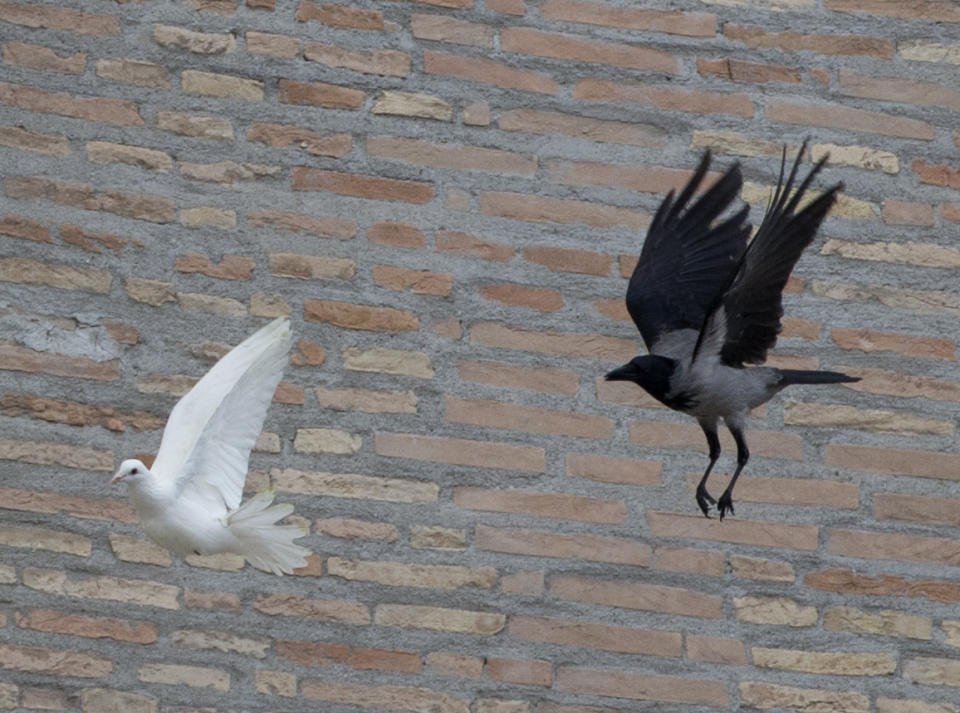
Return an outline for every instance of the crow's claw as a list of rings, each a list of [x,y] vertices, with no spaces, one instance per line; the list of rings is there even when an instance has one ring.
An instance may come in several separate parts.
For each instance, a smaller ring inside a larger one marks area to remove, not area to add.
[[[707,492],[706,488],[701,485],[696,489],[696,500],[705,517],[710,517],[709,512],[710,505],[715,504],[716,500]]]
[[[721,496],[717,506],[720,514],[721,521],[723,520],[728,510],[731,515],[735,515],[731,494],[725,491]]]

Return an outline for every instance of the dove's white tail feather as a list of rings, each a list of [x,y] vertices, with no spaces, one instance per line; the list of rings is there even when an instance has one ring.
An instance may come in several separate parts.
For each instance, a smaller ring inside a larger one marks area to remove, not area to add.
[[[251,565],[259,569],[276,574],[291,574],[293,570],[307,564],[305,557],[310,554],[310,550],[294,544],[294,540],[307,534],[301,527],[290,525],[275,525],[277,521],[293,512],[292,504],[271,505],[274,499],[274,490],[268,489],[257,494],[230,515],[227,522],[230,532],[240,541],[241,547],[238,551]]]

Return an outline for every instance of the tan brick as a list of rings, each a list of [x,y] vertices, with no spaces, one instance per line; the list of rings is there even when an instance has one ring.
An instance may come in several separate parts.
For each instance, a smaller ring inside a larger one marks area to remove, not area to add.
[[[828,553],[861,558],[915,562],[939,565],[948,565],[957,559],[959,550],[955,541],[949,538],[836,529],[826,531],[829,538]]]
[[[539,597],[542,596],[545,590],[545,581],[544,572],[540,571],[525,571],[502,576],[501,581],[501,591],[506,594],[526,595]]]
[[[586,201],[537,196],[508,192],[482,192],[480,196],[480,211],[483,215],[537,223],[579,224],[600,228],[608,228],[620,226],[636,229],[643,229],[648,225],[650,218],[646,212]]]
[[[863,110],[836,104],[818,104],[780,99],[769,99],[765,102],[764,114],[767,119],[778,122],[871,133],[908,139],[933,140],[934,130],[932,125],[923,121]]]
[[[733,602],[737,620],[743,623],[797,627],[808,627],[817,625],[818,620],[818,612],[815,606],[801,606],[795,600],[785,597],[761,596],[734,597]]]
[[[715,596],[702,594],[681,588],[650,584],[622,582],[569,575],[564,575],[551,578],[551,593],[563,599],[623,608],[707,618],[722,618],[722,598]]]
[[[892,225],[903,225],[927,227],[931,227],[934,223],[933,206],[916,202],[909,202],[892,199],[883,200],[882,216],[883,222]]]
[[[632,145],[655,148],[663,146],[665,142],[665,135],[662,129],[654,126],[588,118],[575,115],[527,109],[517,109],[503,113],[498,122],[499,129],[510,131],[518,131],[547,134],[557,133],[594,142]]]
[[[424,51],[423,60],[423,71],[427,74],[453,76],[463,80],[489,84],[509,89],[516,89],[550,95],[556,94],[559,90],[559,84],[546,74],[514,68],[506,64],[479,57],[470,57],[430,51]]]
[[[417,395],[411,391],[389,391],[358,389],[328,389],[318,386],[314,391],[318,405],[322,408],[327,408],[340,411],[351,410],[360,411],[368,413],[417,413]]]
[[[292,469],[271,469],[270,473],[272,484],[279,490],[287,492],[302,493],[332,497],[367,499],[391,502],[437,502],[439,489],[437,485],[429,482],[406,479],[396,479],[361,475],[303,471]]]
[[[16,623],[18,627],[51,633],[78,636],[97,639],[102,638],[140,644],[150,644],[157,641],[157,630],[154,624],[144,621],[80,615],[45,609],[30,609],[16,615]]]
[[[97,268],[83,268],[60,264],[45,263],[26,258],[10,257],[0,259],[0,281],[24,284],[42,285],[63,289],[73,289],[103,294],[109,293],[112,277],[109,271]]]
[[[847,468],[896,475],[954,480],[960,478],[956,468],[960,462],[960,454],[928,452],[906,449],[897,449],[845,444],[829,444],[825,450],[824,462],[828,467]]]
[[[459,146],[455,144],[430,142],[414,139],[395,137],[374,136],[366,139],[366,150],[369,155],[433,167],[532,176],[537,169],[537,161],[535,157],[497,149],[469,146]]]
[[[570,436],[605,439],[610,438],[613,433],[613,423],[605,417],[517,404],[502,403],[495,400],[461,399],[446,397],[444,404],[444,414],[448,421],[495,428],[525,431],[535,433],[553,433]]]
[[[334,517],[315,521],[314,533],[347,539],[380,540],[388,542],[395,542],[398,538],[398,530],[395,525],[388,523]]]
[[[139,60],[127,59],[99,59],[96,64],[96,73],[99,77],[140,87],[167,89],[171,86],[167,70],[161,65]]]
[[[247,313],[247,308],[242,302],[229,298],[212,295],[196,293],[177,293],[177,300],[181,310],[185,312],[197,312],[213,314],[228,317],[245,317]]]
[[[188,589],[184,589],[184,605],[191,608],[214,609],[236,612],[241,610],[242,606],[238,595],[231,592],[199,592]]]
[[[320,82],[314,82],[306,83],[283,79],[279,79],[277,86],[277,93],[278,101],[289,104],[321,106],[327,108],[354,109],[362,107],[365,97],[364,92],[356,89]]]
[[[531,367],[500,362],[486,361],[461,361],[456,362],[457,373],[462,380],[477,383],[481,383],[499,387],[534,390],[547,393],[576,394],[579,386],[579,377],[574,371],[547,367]]]
[[[44,46],[18,42],[4,42],[2,53],[2,60],[4,64],[18,66],[41,71],[52,71],[76,75],[83,74],[86,64],[87,53],[79,52],[69,56],[61,56],[52,49]]]
[[[859,507],[859,486],[855,483],[831,482],[814,479],[774,478],[758,478],[741,476],[738,482],[743,490],[738,490],[738,498],[748,502],[760,502],[807,506],[832,507],[855,509]],[[713,473],[710,480],[710,488],[721,492],[729,484],[729,474]],[[693,494],[701,477],[701,473],[690,473],[687,477],[688,490]]]
[[[661,477],[662,465],[655,461],[641,461],[581,453],[573,453],[566,456],[566,472],[568,477],[581,477],[599,481],[629,485],[659,485],[662,481]]]
[[[112,451],[60,442],[21,440],[10,440],[2,439],[0,443],[0,460],[12,460],[39,465],[51,465],[97,471],[112,471],[114,455]]]
[[[440,15],[413,13],[411,17],[411,28],[414,38],[483,47],[492,48],[495,32],[492,26],[470,22]]]
[[[87,678],[99,678],[108,676],[114,667],[110,659],[77,651],[54,649],[32,646],[21,646],[9,644],[0,644],[0,668],[29,673]]]
[[[627,6],[623,7],[603,2],[594,2],[579,0],[547,0],[539,9],[541,15],[550,20],[606,26],[625,30],[629,29],[699,37],[711,37],[715,36],[716,16],[710,13],[678,12]]]
[[[759,546],[780,547],[801,550],[816,550],[818,546],[818,526],[808,525],[743,520],[739,519],[728,522],[704,518],[698,515],[687,515],[663,512],[647,511],[646,517],[651,533],[658,537],[680,537]]]
[[[319,5],[308,0],[302,0],[298,3],[296,18],[298,22],[318,21],[331,26],[372,31],[382,31],[386,28],[381,11],[363,8],[357,8],[347,5],[326,3]]]
[[[356,224],[351,220],[329,216],[309,216],[296,213],[280,211],[254,211],[247,214],[247,224],[253,227],[273,229],[300,234],[306,233],[322,238],[330,238],[342,240],[350,240],[356,235]]]
[[[590,561],[646,567],[651,562],[651,550],[648,545],[619,538],[585,534],[566,534],[514,528],[496,528],[478,524],[474,531],[475,547],[482,550],[518,555],[568,559],[582,559]]]
[[[336,683],[331,681],[314,679],[306,679],[301,682],[302,695],[307,699],[365,707],[385,709],[389,708],[424,713],[440,710],[451,713],[470,713],[470,702],[445,693],[439,693],[427,688],[409,686],[387,685],[374,686],[350,683]]]
[[[894,699],[878,696],[876,700],[876,709],[877,713],[957,713],[958,709],[955,705],[948,703],[929,703],[918,700]]]
[[[891,287],[886,285],[866,284],[848,284],[814,280],[812,290],[814,295],[841,301],[851,301],[863,303],[879,303],[889,307],[909,310],[921,313],[947,312],[953,314],[960,314],[960,302],[955,295],[944,291],[921,290]],[[862,370],[865,374],[872,371],[878,374],[883,373],[879,370]],[[865,385],[849,387],[863,389]]]
[[[878,520],[898,520],[902,521],[952,525],[960,524],[960,512],[957,508],[960,503],[959,499],[892,493],[876,493],[874,497],[874,517]]]
[[[529,660],[494,658],[490,656],[486,663],[486,675],[491,680],[524,685],[534,685],[546,687],[550,687],[552,683],[552,666],[549,662]]]
[[[234,653],[262,659],[266,656],[271,644],[268,640],[244,637],[229,632],[221,631],[179,630],[171,633],[171,641],[178,646],[187,650],[206,651],[217,651],[225,653]]]
[[[908,658],[903,664],[903,677],[911,682],[930,685],[938,685],[956,687],[960,687],[960,662],[952,658],[926,657]]]
[[[332,45],[309,41],[305,41],[303,51],[304,58],[309,61],[313,61],[334,69],[346,69],[363,73],[383,76],[406,77],[410,73],[411,57],[407,53],[392,49],[372,50],[351,50]]]
[[[651,630],[566,619],[513,615],[510,619],[509,631],[510,637],[539,642],[640,655],[678,657],[682,655],[682,635],[676,631]]]
[[[193,70],[184,70],[181,74],[181,87],[184,93],[219,98],[227,98],[258,102],[263,101],[264,95],[263,82],[230,75]]]
[[[844,193],[839,193],[836,198],[836,202],[831,210],[833,215],[840,217],[874,219],[878,213],[875,204],[862,200],[853,198]],[[749,181],[745,181],[740,197],[746,202],[767,205],[773,193],[773,186],[766,186]],[[817,191],[807,191],[806,200],[811,201],[821,194]]]
[[[330,192],[340,195],[379,200],[399,201],[417,204],[427,203],[434,197],[435,191],[433,185],[427,182],[386,178],[375,176],[365,176],[299,166],[293,169],[292,186],[295,191],[321,191]]]
[[[255,686],[258,693],[288,697],[297,697],[297,680],[295,675],[289,672],[279,671],[262,670],[258,669],[254,673]]]
[[[453,276],[448,273],[439,273],[426,270],[414,270],[386,265],[374,265],[371,271],[372,280],[378,285],[399,291],[411,290],[416,294],[440,296],[449,296],[453,286]]]
[[[630,441],[635,444],[654,448],[695,450],[706,454],[707,446],[700,427],[665,422],[643,421],[630,423]],[[752,453],[758,456],[787,458],[795,460],[802,460],[802,440],[795,435],[775,432],[752,431],[750,437],[750,448]],[[719,434],[721,447],[729,452],[735,450],[735,444],[731,436],[724,431]]]
[[[197,207],[181,208],[179,215],[179,222],[186,227],[213,227],[226,230],[231,230],[237,227],[236,213],[231,210],[218,208],[213,206],[195,206]]]
[[[960,586],[955,583],[937,580],[907,579],[898,575],[884,574],[874,577],[859,575],[848,569],[830,569],[811,572],[804,577],[804,585],[825,591],[880,596],[900,596],[925,598],[931,601],[947,603],[954,603],[960,601]]]
[[[558,690],[587,695],[596,695],[643,700],[723,707],[728,705],[727,683],[707,679],[641,674],[624,671],[605,670],[562,665],[557,668],[555,686]]]
[[[330,323],[341,328],[374,331],[418,331],[419,321],[416,315],[408,311],[392,308],[361,305],[340,301],[305,299],[303,308],[305,320]]]
[[[950,339],[874,331],[865,329],[833,329],[830,334],[834,342],[839,348],[863,351],[868,353],[877,351],[898,353],[907,356],[927,358],[936,358],[956,361],[956,354],[954,344]]]
[[[953,435],[953,422],[925,418],[904,413],[872,409],[858,409],[850,406],[830,404],[787,402],[784,406],[784,424],[825,428],[852,428],[860,430],[884,432],[944,435]]]
[[[932,622],[929,618],[906,614],[891,610],[866,611],[851,607],[841,606],[833,606],[824,610],[823,629],[830,631],[847,631],[859,634],[880,635],[928,640],[932,639]]]
[[[700,636],[688,633],[685,637],[687,658],[696,661],[729,665],[746,665],[747,661],[746,652],[743,644],[740,640],[718,637]]]
[[[149,663],[141,665],[138,669],[138,680],[147,683],[157,683],[170,685],[187,686],[197,688],[210,688],[220,691],[227,691],[230,687],[230,673],[219,669],[175,664]]]
[[[371,106],[372,114],[404,116],[450,122],[453,117],[453,108],[451,104],[439,97],[427,94],[390,90],[383,90]]]
[[[376,453],[381,456],[412,459],[456,465],[499,468],[532,472],[543,472],[545,467],[545,455],[542,448],[526,446],[514,446],[501,443],[409,434],[378,432],[375,436],[374,445]]]
[[[163,548],[149,541],[112,532],[109,536],[110,545],[115,557],[120,560],[167,567],[173,563],[170,553]]]
[[[99,688],[89,688],[85,687],[79,693],[80,709],[85,713],[112,713],[120,711],[127,713],[159,713],[159,702],[153,698],[135,693]]]
[[[247,141],[254,141],[276,148],[284,148],[292,145],[305,151],[309,154],[317,156],[326,156],[341,158],[350,152],[352,145],[351,135],[345,133],[331,134],[323,134],[293,125],[258,122],[251,127],[246,136]]]
[[[805,688],[754,681],[743,681],[738,684],[741,705],[762,710],[786,708],[803,713],[817,713],[834,710],[838,713],[870,713],[869,699],[864,694],[854,691],[841,691]]]
[[[624,84],[601,79],[585,79],[577,82],[572,90],[574,99],[587,101],[638,104],[656,107],[665,110],[704,114],[721,113],[749,118],[754,115],[754,105],[749,95],[745,93],[724,93],[682,89],[665,86],[652,86],[641,84]]]
[[[316,428],[298,428],[294,441],[294,449],[298,452],[313,454],[325,454],[350,455],[359,451],[362,443],[361,437],[338,429]]]
[[[861,35],[835,34],[802,34],[795,32],[767,32],[763,28],[726,23],[723,30],[725,36],[732,41],[742,43],[751,49],[766,48],[775,48],[786,52],[809,51],[822,54],[863,56],[881,59],[892,59],[894,52],[893,41],[884,38]]]
[[[81,378],[105,381],[111,381],[119,378],[119,363],[117,359],[99,362],[85,357],[73,357],[65,355],[38,351],[7,342],[0,342],[0,369],[36,373],[41,373],[72,378]]]
[[[0,3],[0,20],[34,29],[64,30],[81,34],[99,36],[120,36],[121,32],[120,18],[107,14],[89,14],[72,9],[41,5],[10,3]]]
[[[635,342],[631,340],[594,334],[576,333],[543,332],[491,322],[480,322],[473,325],[470,331],[470,342],[497,348],[537,352],[580,358],[597,359],[621,362],[631,359],[636,355],[637,350]]]
[[[233,139],[233,129],[229,120],[218,117],[193,115],[179,112],[167,111],[158,111],[156,116],[157,128],[166,131],[194,138],[205,138],[228,141]]]
[[[828,143],[814,144],[810,147],[810,157],[812,161],[819,161],[826,156],[830,165],[839,165],[850,166],[872,170],[880,170],[888,174],[897,174],[899,170],[899,161],[897,155],[891,152],[860,146],[847,146]]]
[[[796,577],[793,567],[789,563],[762,558],[743,555],[732,555],[730,559],[731,568],[734,576],[763,581],[786,582],[794,582]]]
[[[504,27],[500,33],[500,46],[503,52],[513,52],[574,61],[580,63],[598,63],[639,70],[671,74],[679,73],[677,59],[669,53],[647,47],[584,39],[519,27]]]
[[[282,594],[259,594],[256,599],[253,606],[255,610],[268,615],[297,617],[309,621],[326,621],[361,625],[370,624],[370,615],[367,605],[358,602],[336,599],[309,599],[300,595]]]
[[[32,589],[55,595],[122,602],[167,609],[178,609],[178,587],[145,580],[127,579],[105,576],[82,579],[70,579],[66,573],[61,571],[28,567],[23,569],[22,576],[24,585]]]
[[[154,23],[152,36],[155,43],[170,49],[182,49],[193,53],[206,55],[232,53],[236,48],[236,39],[232,33],[208,33],[195,31],[180,27]]]
[[[522,700],[515,700],[495,698],[477,698],[474,710],[477,713],[532,713],[531,705],[528,701]]]
[[[654,554],[654,567],[663,570],[688,573],[712,577],[722,577],[725,573],[725,558],[721,552],[689,548],[658,546]]]
[[[437,526],[418,526],[411,526],[409,532],[410,546],[418,549],[465,550],[467,546],[467,531],[463,529],[456,529]]]
[[[128,277],[125,283],[125,290],[130,297],[136,301],[160,307],[163,303],[176,301],[176,297],[172,283],[144,278]]]
[[[509,513],[590,522],[601,522],[611,524],[623,524],[626,517],[625,504],[621,501],[605,500],[583,496],[545,493],[533,491],[509,490],[489,490],[467,487],[456,487],[453,493],[453,503],[461,509]]]
[[[268,55],[286,58],[295,58],[299,56],[301,44],[300,39],[285,35],[252,31],[246,31],[245,36],[246,49],[249,54]]]
[[[268,258],[268,264],[271,275],[278,277],[286,277],[304,280],[313,279],[334,279],[349,280],[355,276],[355,262],[350,259],[331,257],[306,255],[291,253],[269,253]]]
[[[282,171],[279,167],[260,164],[245,163],[241,164],[231,161],[222,161],[209,164],[186,162],[178,162],[178,167],[183,177],[193,180],[211,183],[218,183],[231,186],[242,181],[253,181],[276,176]]]
[[[378,604],[375,609],[374,621],[377,625],[407,628],[413,628],[487,636],[495,634],[502,630],[506,623],[506,617],[502,614],[427,606],[392,604]]]
[[[434,371],[427,353],[401,350],[376,348],[366,349],[355,347],[350,347],[343,350],[341,355],[344,367],[349,370],[368,372],[376,372],[430,379],[434,377]]]
[[[131,126],[142,126],[144,122],[135,104],[129,101],[102,97],[75,96],[67,94],[50,92],[26,86],[0,82],[0,103],[35,112],[58,115],[95,121],[101,121]]]
[[[399,562],[350,560],[331,556],[327,561],[327,572],[330,576],[339,577],[351,581],[375,582],[387,586],[443,589],[444,590],[472,587],[490,588],[497,583],[497,571],[491,567],[470,568],[452,565],[437,565],[411,564]]]
[[[10,510],[55,514],[63,512],[73,517],[102,520],[115,520],[119,522],[137,522],[137,517],[131,505],[125,502],[114,500],[104,500],[19,489],[0,488],[0,507]]]
[[[485,241],[475,236],[460,232],[443,230],[436,233],[435,246],[436,251],[456,254],[461,256],[472,257],[498,262],[509,262],[517,251],[514,247],[504,244]]]
[[[0,234],[36,242],[52,243],[53,241],[50,236],[50,229],[41,223],[13,214],[7,213],[0,220]],[[0,145],[4,145],[2,128],[0,126]]]
[[[223,255],[219,264],[215,264],[205,255],[193,254],[176,258],[175,268],[178,272],[187,273],[201,273],[212,278],[231,280],[249,280],[254,268],[254,262],[252,258],[236,255]]]
[[[829,651],[825,652],[759,647],[754,646],[750,649],[754,665],[760,668],[769,668],[825,675],[870,676],[880,676],[892,674],[896,668],[896,659],[892,653],[846,652]]]

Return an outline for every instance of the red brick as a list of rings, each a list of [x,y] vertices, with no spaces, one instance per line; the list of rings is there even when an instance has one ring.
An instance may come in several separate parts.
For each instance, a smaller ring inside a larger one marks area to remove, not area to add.
[[[725,23],[723,32],[726,37],[732,41],[742,43],[751,49],[766,48],[775,48],[786,52],[809,51],[822,54],[864,56],[882,59],[892,59],[894,54],[893,42],[889,39],[860,35],[832,34],[802,34],[795,32],[767,32],[763,28]]]
[[[410,73],[411,57],[406,53],[393,49],[371,50],[351,50],[318,42],[306,41],[304,45],[304,58],[309,61],[313,61],[334,69],[345,69],[363,73],[383,76],[406,77]]]
[[[707,453],[707,445],[701,429],[697,426],[651,421],[630,423],[630,438],[632,443],[643,446],[659,448],[692,449],[703,453]],[[757,456],[787,458],[802,461],[802,440],[798,435],[776,432],[752,431],[749,436],[751,452]],[[732,438],[725,430],[719,434],[722,448],[729,452],[736,448]]]
[[[357,109],[362,106],[365,98],[365,93],[361,90],[320,82],[299,82],[280,78],[277,85],[277,97],[279,102],[288,104],[321,106],[326,108],[341,109]]]
[[[593,334],[575,333],[543,332],[491,322],[479,322],[470,329],[470,342],[497,348],[537,352],[581,358],[597,359],[624,362],[636,355],[637,348],[634,342],[630,340]]]
[[[0,3],[0,20],[36,29],[63,30],[83,34],[99,36],[119,36],[122,32],[120,19],[111,15],[91,14],[71,9],[45,5],[12,3]]]
[[[833,443],[827,445],[824,457],[824,464],[830,468],[841,468],[895,475],[952,480],[960,480],[960,454],[854,445]]]
[[[17,198],[39,198],[46,199],[58,204],[94,211],[104,211],[127,217],[158,223],[174,222],[176,204],[165,197],[126,193],[115,191],[97,191],[90,184],[86,184],[39,177],[8,177],[5,182],[5,191],[7,196]]]
[[[352,145],[351,135],[345,133],[335,134],[322,134],[300,127],[291,125],[267,123],[255,123],[248,132],[246,137],[247,141],[256,141],[275,148],[284,148],[292,145],[316,156],[328,156],[340,158],[350,152]]]
[[[665,193],[671,190],[680,192],[692,176],[691,170],[659,166],[626,166],[587,161],[553,161],[548,164],[550,180],[571,185],[590,185],[619,188],[642,192]],[[711,172],[707,174],[708,183],[712,183],[719,178],[719,174]]]
[[[623,671],[603,670],[569,666],[560,666],[557,670],[556,689],[581,694],[666,702],[723,707],[728,706],[727,682],[685,677],[646,675]]]
[[[348,5],[327,3],[317,4],[308,0],[300,0],[297,10],[296,19],[300,22],[317,21],[335,27],[372,31],[384,31],[385,25],[382,14],[379,10],[352,7]]]
[[[3,46],[3,63],[38,70],[59,72],[77,75],[82,74],[85,68],[87,54],[78,52],[70,56],[60,56],[53,50],[45,46],[16,42],[6,42]]]
[[[571,453],[566,456],[566,473],[568,477],[582,477],[597,481],[629,485],[659,485],[662,481],[661,475],[662,465],[657,461],[639,461],[607,456],[579,453]]]
[[[459,465],[536,472],[545,472],[545,453],[541,447],[517,446],[501,443],[434,436],[377,432],[374,438],[374,447],[377,455]]]
[[[144,122],[135,104],[129,101],[99,96],[95,97],[81,97],[67,94],[51,92],[25,86],[0,81],[0,102],[25,110],[41,113],[52,114],[94,121],[100,121],[131,126],[142,126]]]
[[[435,194],[434,186],[427,182],[368,176],[298,166],[293,169],[292,186],[295,191],[326,191],[341,195],[372,199],[398,201],[420,204],[429,202]]]
[[[562,599],[635,610],[653,611],[662,613],[713,619],[723,619],[723,600],[721,596],[708,595],[682,588],[626,581],[608,580],[572,575],[554,575],[551,579],[550,593]]]
[[[573,98],[586,101],[622,103],[632,103],[656,107],[666,110],[702,114],[720,113],[750,118],[754,116],[754,103],[747,93],[724,93],[684,89],[654,85],[617,83],[612,81],[600,79],[585,79],[577,82],[573,89]]]
[[[656,548],[654,555],[654,568],[662,570],[687,573],[711,577],[722,577],[725,573],[725,558],[722,552],[692,548],[670,547],[661,546]]]
[[[402,161],[409,163],[433,167],[531,176],[535,173],[537,166],[536,158],[512,152],[497,149],[436,143],[407,138],[391,137],[367,137],[365,147],[368,155]]]
[[[453,276],[448,273],[439,273],[426,270],[413,270],[386,265],[374,265],[371,271],[371,275],[375,284],[399,291],[410,289],[417,294],[441,296],[449,296],[453,286]]]
[[[225,611],[237,612],[241,611],[243,607],[239,596],[232,592],[199,592],[188,589],[184,589],[183,598],[184,606],[192,608],[209,609],[215,609]]]
[[[579,386],[579,375],[571,370],[537,366],[521,366],[502,362],[482,361],[465,361],[461,360],[456,362],[456,368],[461,380],[507,388],[530,389],[547,393],[576,394]]]
[[[960,559],[960,545],[954,538],[944,537],[934,537],[836,529],[828,529],[828,554],[868,559],[891,560],[905,562],[913,562],[941,566],[954,566]]]
[[[509,245],[485,241],[475,236],[460,232],[443,230],[437,232],[435,239],[435,251],[443,252],[499,262],[509,262],[516,253],[516,249]]]
[[[486,8],[491,11],[501,13],[521,16],[525,14],[524,0],[487,0],[486,4]]]
[[[372,243],[410,249],[418,249],[426,246],[426,239],[422,231],[415,226],[389,220],[379,222],[369,227],[366,232],[367,240]]]
[[[511,528],[496,528],[477,524],[474,534],[474,544],[477,549],[509,554],[564,559],[580,559],[588,561],[644,567],[649,566],[651,551],[646,544],[618,538],[585,534],[580,535]]]
[[[53,241],[50,235],[50,230],[41,223],[28,219],[18,215],[8,213],[4,215],[0,222],[0,235],[2,235],[39,242],[52,243]]]
[[[30,609],[23,613],[17,612],[16,623],[18,627],[27,628],[50,633],[80,636],[88,638],[104,638],[132,643],[147,644],[156,642],[158,637],[155,625],[149,622],[123,619],[87,616],[43,609]]]
[[[764,115],[769,120],[787,123],[864,132],[910,139],[933,140],[934,136],[933,126],[925,122],[878,112],[872,112],[835,104],[817,104],[770,98],[765,102]]]
[[[675,57],[669,53],[640,46],[613,43],[589,40],[525,28],[509,27],[501,30],[500,36],[501,50],[505,52],[513,52],[569,60],[580,63],[599,63],[639,70],[676,74],[679,66]]]
[[[702,636],[687,633],[685,637],[687,658],[691,660],[712,663],[735,665],[743,666],[747,664],[746,652],[743,643],[738,640],[725,638]]]
[[[904,19],[931,20],[941,22],[960,22],[960,9],[950,3],[946,3],[935,0],[913,0],[909,3],[893,2],[886,0],[824,0],[824,9],[842,12],[870,13]]]
[[[330,216],[309,216],[296,213],[280,211],[254,211],[247,214],[247,225],[258,228],[270,228],[300,234],[306,233],[322,238],[330,238],[342,240],[350,240],[356,235],[356,223],[351,220]]]
[[[682,656],[682,636],[678,631],[651,630],[566,619],[515,615],[510,618],[509,635],[515,638],[574,647],[590,648],[621,653],[670,657]]]
[[[454,55],[424,50],[423,61],[423,71],[427,74],[454,76],[464,80],[496,85],[505,88],[522,90],[551,95],[558,93],[559,85],[550,77],[541,73],[525,70],[516,69],[508,65],[485,58]]]
[[[807,478],[780,478],[774,477],[764,478],[741,476],[737,485],[737,499],[746,502],[771,503],[796,506],[833,507],[851,509],[857,509],[859,505],[859,488],[856,483],[838,482]],[[729,481],[729,474],[713,471],[710,477],[710,489],[721,493]],[[690,473],[687,477],[688,489],[692,496],[701,477],[701,473]]]
[[[773,65],[730,59],[697,59],[697,71],[702,76],[713,76],[733,81],[756,83],[763,83],[771,81],[777,81],[797,84],[802,81],[802,76],[800,71],[777,65]]]
[[[487,427],[526,431],[533,433],[553,433],[561,435],[588,438],[609,439],[613,434],[613,423],[606,417],[518,404],[504,403],[496,400],[460,399],[448,396],[444,402],[444,414],[448,421]]]
[[[873,500],[874,508],[874,519],[879,520],[897,520],[911,522],[960,526],[960,499],[929,496],[911,495],[895,493],[876,493]]]
[[[127,245],[132,244],[139,248],[143,248],[144,244],[140,239],[127,238],[110,233],[95,233],[87,231],[76,225],[61,225],[59,229],[60,236],[65,243],[78,246],[85,250],[96,253],[102,253],[101,247],[112,250],[118,257]]]
[[[454,653],[440,652],[428,653],[426,659],[433,673],[443,676],[461,676],[478,679],[482,677],[483,666],[484,660],[477,657]]]
[[[411,17],[411,30],[415,38],[481,47],[493,48],[494,28],[488,25],[480,24],[441,15],[413,13]]]
[[[494,658],[487,658],[486,667],[486,674],[491,680],[522,685],[533,685],[547,687],[552,686],[552,665],[548,662],[540,661]]]
[[[5,393],[0,398],[0,414],[13,417],[24,416],[53,423],[61,423],[74,426],[97,425],[118,432],[124,432],[128,427],[138,431],[162,429],[166,420],[141,411],[119,412],[111,406],[81,403],[47,398],[20,393]]]
[[[573,199],[563,199],[509,192],[482,192],[480,196],[480,211],[483,215],[506,218],[514,220],[542,223],[581,224],[593,227],[605,228],[623,226],[639,230],[648,226],[651,217],[645,212]]]
[[[711,37],[715,36],[716,16],[710,13],[689,13],[618,6],[605,3],[577,0],[548,0],[539,7],[540,15],[549,20],[582,23],[611,27],[621,30],[638,30],[699,37]]]
[[[207,256],[203,255],[193,254],[176,258],[175,268],[178,272],[187,273],[201,273],[212,278],[231,280],[249,280],[254,268],[254,262],[252,258],[236,255],[224,255],[218,264],[214,264]]]
[[[606,120],[602,120],[568,114],[527,109],[515,109],[503,113],[500,117],[498,125],[501,130],[551,134],[556,133],[593,142],[622,144],[656,148],[665,146],[665,132],[657,126]]]
[[[555,290],[544,288],[538,288],[509,284],[497,284],[479,287],[478,293],[486,299],[496,301],[509,306],[528,307],[545,312],[553,312],[563,308],[564,302],[562,295]]]
[[[741,544],[755,546],[787,548],[801,550],[817,550],[819,528],[814,525],[806,525],[736,519],[729,521],[704,518],[700,515],[647,511],[646,520],[652,534],[658,537],[675,537]]]
[[[420,328],[418,318],[412,312],[391,308],[370,306],[330,300],[322,300],[306,299],[303,306],[305,319],[312,321],[327,322],[339,327],[351,329],[381,331],[416,331]]]
[[[507,489],[490,490],[470,487],[455,487],[453,491],[453,504],[461,509],[518,514],[540,517],[612,524],[624,524],[626,517],[626,507],[624,501],[605,500],[586,496]]]
[[[960,189],[960,167],[956,167],[945,164],[928,164],[922,159],[915,159],[910,165],[912,171],[917,174],[921,183]]]
[[[804,586],[824,591],[848,594],[872,596],[895,596],[927,599],[931,601],[951,604],[960,602],[960,584],[950,581],[923,579],[909,579],[893,574],[880,574],[876,576],[861,575],[849,569],[837,568],[809,572],[803,579]]]
[[[933,206],[928,204],[890,199],[884,199],[882,207],[882,219],[884,223],[891,225],[908,225],[926,227],[934,226]]]
[[[40,352],[7,342],[0,342],[0,369],[47,374],[62,377],[111,381],[119,379],[119,359],[99,362],[85,357],[73,357],[56,353]]]
[[[524,259],[544,266],[553,271],[605,276],[609,275],[612,259],[609,255],[588,250],[561,248],[542,245],[535,245],[524,248],[523,255]]]
[[[960,109],[960,92],[935,82],[927,82],[894,78],[879,78],[858,74],[841,68],[838,72],[839,87],[844,94],[860,97],[895,102],[942,106],[953,109]]]

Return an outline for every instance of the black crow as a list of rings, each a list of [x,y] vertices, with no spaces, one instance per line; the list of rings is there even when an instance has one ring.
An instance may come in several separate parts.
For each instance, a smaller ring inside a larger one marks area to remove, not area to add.
[[[707,171],[711,156],[707,150],[694,174],[677,198],[672,190],[661,203],[648,230],[643,249],[628,286],[625,304],[650,352],[605,375],[608,380],[634,381],[667,407],[695,417],[707,438],[710,460],[696,490],[696,500],[706,517],[711,504],[717,504],[721,519],[733,511],[732,490],[750,455],[743,432],[750,412],[789,385],[851,382],[859,380],[839,372],[783,369],[744,366],[763,363],[781,328],[782,290],[801,253],[810,243],[843,186],[838,183],[799,209],[808,186],[827,158],[818,162],[794,192],[793,185],[806,146],[805,142],[784,184],[786,148],[783,153],[778,184],[755,237],[749,242],[748,205],[721,222],[719,217],[739,193],[743,180],[737,162],[708,190],[688,207]],[[722,417],[737,445],[737,468],[718,502],[706,490],[706,481],[721,451],[716,425]]]

